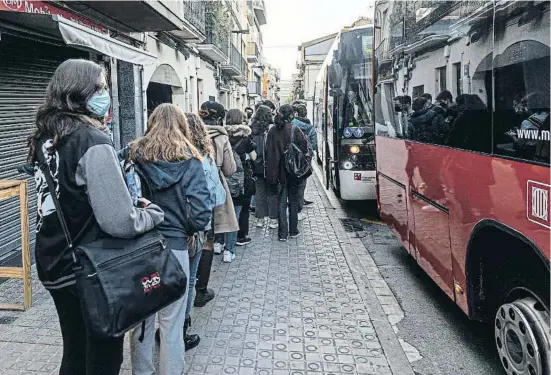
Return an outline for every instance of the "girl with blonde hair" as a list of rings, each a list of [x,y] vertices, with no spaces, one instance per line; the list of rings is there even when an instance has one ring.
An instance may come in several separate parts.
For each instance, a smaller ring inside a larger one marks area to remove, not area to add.
[[[131,143],[128,149],[128,157],[142,172],[142,186],[147,186],[148,198],[165,211],[165,220],[158,227],[167,240],[169,245],[189,278],[188,240],[197,232],[203,230],[211,220],[210,195],[202,165],[202,155],[190,141],[191,135],[187,119],[183,111],[175,105],[166,103],[158,106],[150,116],[146,135]],[[182,331],[185,322],[188,291],[182,298],[158,312],[160,331],[160,346],[159,375],[180,375],[184,373],[184,360],[185,346]],[[153,350],[155,342],[155,316],[145,320],[145,329],[138,327],[131,332],[131,350],[132,370],[134,375],[143,375],[155,373],[153,361]]]

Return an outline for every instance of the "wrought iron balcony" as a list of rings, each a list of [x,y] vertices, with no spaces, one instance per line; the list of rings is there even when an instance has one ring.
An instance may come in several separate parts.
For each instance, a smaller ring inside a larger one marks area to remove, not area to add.
[[[188,21],[199,31],[203,34],[206,34],[206,4],[204,1],[184,0],[184,18]]]
[[[244,65],[246,65],[245,61],[242,56],[238,49],[232,44],[231,45],[229,51],[230,51],[229,55],[229,60],[227,63],[222,65],[223,72],[229,76],[238,78],[239,77],[244,77],[244,72],[246,68]]]
[[[224,63],[228,63],[229,51],[229,36],[227,30],[223,30],[218,28],[210,27],[207,23],[206,32],[206,38],[202,44],[196,47],[202,54],[216,62]]]

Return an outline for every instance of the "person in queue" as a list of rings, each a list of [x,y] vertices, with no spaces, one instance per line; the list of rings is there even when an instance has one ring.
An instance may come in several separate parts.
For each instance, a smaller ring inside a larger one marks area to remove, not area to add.
[[[423,94],[419,96],[422,97],[426,99],[426,106],[427,108],[431,108],[433,104],[432,101],[432,95],[429,93],[423,93]]]
[[[252,119],[254,112],[253,108],[249,107],[246,107],[244,111],[245,111],[247,122],[250,122]]]
[[[274,103],[270,100],[267,99],[262,102],[262,105],[264,105],[270,108],[271,110],[273,115],[275,116],[277,112],[277,109]]]
[[[313,158],[314,152],[317,151],[317,133],[314,127],[306,116],[307,116],[307,109],[305,105],[300,102],[294,106],[295,112],[295,117],[292,122],[292,124],[298,126],[303,132],[308,141],[309,149],[308,155],[310,159]],[[313,202],[306,200],[304,196],[306,189],[307,179],[304,179],[299,188],[299,209],[298,220],[301,221],[307,217],[303,212],[303,207],[312,204]]]
[[[294,238],[299,235],[298,226],[298,210],[299,188],[301,181],[288,174],[283,162],[284,154],[285,150],[289,147],[291,140],[291,132],[294,132],[294,142],[305,155],[308,153],[308,142],[302,131],[297,127],[292,125],[295,111],[291,104],[286,104],[281,107],[274,119],[275,126],[270,129],[267,136],[265,148],[266,166],[266,179],[267,183],[273,186],[277,186],[278,192],[278,239],[283,242],[287,241],[288,237]],[[287,222],[287,206],[289,209],[289,217]]]
[[[278,227],[277,189],[269,190],[274,187],[268,184],[265,177],[265,165],[266,161],[265,154],[265,144],[267,135],[270,128],[273,124],[273,118],[271,109],[261,104],[257,109],[253,118],[251,127],[253,139],[257,147],[257,156],[253,163],[253,171],[256,178],[255,183],[255,195],[256,206],[255,210],[256,224],[257,228],[268,227],[273,230]]]
[[[211,219],[210,196],[202,164],[202,156],[190,141],[190,132],[187,119],[182,109],[173,104],[165,103],[155,108],[149,119],[146,135],[129,144],[128,159],[140,166],[151,189],[151,197],[165,211],[165,221],[158,226],[160,231],[165,237],[189,280],[188,238],[198,230],[205,227]],[[185,344],[181,329],[185,325],[188,291],[183,297],[158,312],[160,335],[159,375],[178,375],[184,373],[184,362]],[[132,370],[135,375],[150,374],[155,372],[153,359],[155,315],[146,319],[143,331],[141,327],[132,330],[130,336]]]
[[[145,233],[164,221],[164,214],[160,207],[144,199],[140,199],[141,208],[135,207],[126,186],[117,155],[105,130],[104,120],[110,108],[110,98],[104,69],[96,63],[80,59],[72,59],[64,62],[57,68],[48,86],[45,101],[37,111],[36,126],[29,140],[29,161],[35,165],[34,173],[38,198],[35,254],[38,277],[52,297],[58,314],[63,342],[63,353],[59,375],[90,374],[118,375],[123,361],[123,338],[99,338],[92,334],[86,327],[80,304],[81,297],[75,285],[72,254],[60,224],[44,172],[52,176],[61,210],[65,218],[75,246],[95,241],[104,232],[113,237],[129,238]]]
[[[235,257],[235,247],[239,241],[240,247],[250,243],[252,239],[248,238],[250,201],[251,197],[254,193],[254,182],[252,179],[252,169],[250,161],[256,159],[256,145],[252,139],[251,134],[251,129],[248,125],[243,125],[243,113],[237,109],[230,109],[227,114],[225,124],[225,130],[227,131],[233,151],[236,155],[237,168],[239,173],[239,164],[241,165],[243,174],[243,181],[239,181],[239,176],[232,177],[229,181],[229,184],[243,185],[229,190],[239,190],[241,194],[232,196],[236,216],[240,218],[238,231],[226,233],[225,238],[225,249],[223,257],[223,262],[230,263]],[[242,219],[241,214],[242,210],[246,210],[247,214]],[[241,238],[238,237],[241,230]]]
[[[223,106],[215,102],[209,101],[202,104],[199,115],[207,127],[207,133],[214,147],[216,164],[220,172],[219,175],[226,192],[226,198],[223,206],[215,208],[213,216],[213,230],[209,232],[204,246],[199,265],[197,274],[196,291],[196,296],[194,302],[195,307],[203,307],[215,297],[214,291],[208,287],[212,265],[214,253],[221,253],[224,245],[215,243],[215,236],[226,233],[237,231],[239,228],[234,206],[232,201],[227,183],[227,179],[236,172],[236,165],[233,154],[227,131],[222,124],[226,112]]]
[[[206,126],[197,114],[189,113],[185,113],[188,122],[190,133],[190,141],[197,149],[203,158],[203,168],[206,172],[207,184],[209,188],[211,196],[211,201],[210,210],[221,205],[225,202],[225,195],[221,198],[217,194],[219,184],[223,186],[220,180],[217,166],[215,160],[215,153],[213,144],[208,136]],[[190,270],[188,292],[188,296],[186,308],[186,317],[184,325],[184,338],[185,350],[187,351],[197,346],[200,342],[200,336],[196,334],[187,334],[191,324],[191,310],[195,296],[194,292],[197,279],[197,272],[205,243],[205,239],[203,233],[199,233],[192,242],[188,250]],[[205,229],[207,232],[212,230],[212,220]],[[214,165],[214,171],[210,167]],[[213,197],[213,187],[215,192]]]

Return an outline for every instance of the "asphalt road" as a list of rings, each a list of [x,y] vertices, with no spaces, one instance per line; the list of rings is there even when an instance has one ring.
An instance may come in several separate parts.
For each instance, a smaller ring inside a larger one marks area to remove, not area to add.
[[[469,320],[463,313],[437,286],[424,272],[385,226],[374,224],[373,221],[379,220],[375,205],[367,203],[355,204],[345,204],[345,208],[351,218],[368,218],[362,222],[364,229],[363,240],[379,268],[382,275],[398,300],[405,314],[405,318],[398,324],[399,337],[417,349],[423,358],[412,363],[417,375],[505,375],[494,348],[493,336],[484,325]]]

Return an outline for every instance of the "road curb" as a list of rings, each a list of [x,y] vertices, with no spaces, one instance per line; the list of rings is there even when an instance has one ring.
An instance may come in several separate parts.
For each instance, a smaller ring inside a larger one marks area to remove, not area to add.
[[[366,305],[374,328],[382,347],[393,375],[416,375],[396,333],[395,324],[404,316],[396,300],[383,278],[376,269],[376,265],[361,239],[352,237],[345,229],[339,219],[345,217],[346,214],[336,196],[330,191],[325,190],[320,178],[321,173],[317,165],[314,165],[314,181],[319,194],[327,209],[334,210],[337,215],[328,215],[333,226],[338,234],[338,239],[345,239],[340,241],[342,249],[353,277],[359,288],[360,294]],[[381,297],[395,300],[383,307]],[[362,249],[366,250],[359,255],[355,249]],[[376,270],[376,276],[373,272],[369,273],[365,270]],[[381,289],[381,296],[376,292],[376,288]],[[389,290],[391,295],[387,295]]]

